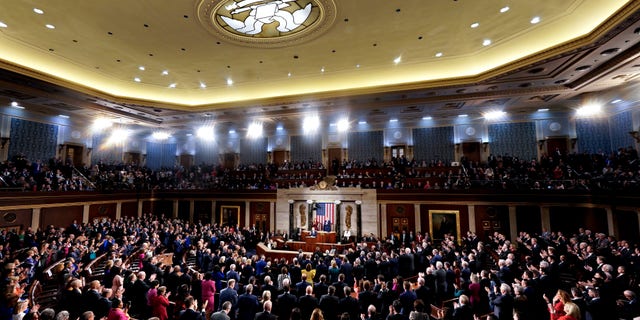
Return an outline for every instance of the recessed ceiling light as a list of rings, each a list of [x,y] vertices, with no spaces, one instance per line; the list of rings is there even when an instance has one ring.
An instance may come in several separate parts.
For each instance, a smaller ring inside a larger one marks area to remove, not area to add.
[[[163,70],[161,74],[164,75],[168,75],[169,73],[169,71],[167,70]]]
[[[70,118],[68,115],[60,114],[59,117],[67,119]]]
[[[247,129],[247,137],[253,138],[257,138],[262,137],[263,133],[263,124],[259,122],[254,122],[250,124],[249,125]]]
[[[277,131],[281,131],[285,129],[281,126],[278,126],[276,129]]]
[[[171,83],[170,85],[169,83],[169,88],[176,88],[177,84],[175,83]]]
[[[493,42],[489,39],[485,39],[482,44],[484,45],[482,46],[488,46]]]
[[[233,129],[232,129],[227,132],[230,134],[234,134],[237,132]]]
[[[539,112],[546,112],[550,110],[547,108],[542,108],[537,110]]]
[[[504,13],[510,10],[510,7],[506,6],[500,9],[500,13]]]
[[[43,10],[38,8],[34,8],[33,11],[38,14],[44,14],[44,11]]]
[[[356,68],[360,68],[360,64],[356,64]]]
[[[11,101],[11,106],[15,106],[14,107],[18,105],[19,105],[18,102],[13,101],[12,103]]]
[[[203,89],[207,87],[207,86],[204,82],[200,82],[200,88],[204,88]]]
[[[576,114],[579,116],[590,116],[599,115],[602,111],[602,107],[600,104],[594,103],[592,104],[588,104],[583,106],[576,110]]]
[[[170,133],[162,131],[157,131],[152,133],[152,137],[157,140],[165,140],[171,137]]]
[[[349,120],[347,119],[340,119],[337,124],[337,128],[339,132],[345,132],[349,129],[350,125]]]
[[[399,64],[402,60],[401,56],[398,56],[398,57],[393,60],[393,61],[395,64]]]
[[[45,24],[46,28],[51,29],[55,29],[55,26],[51,24],[46,24],[46,26]]]
[[[541,18],[537,16],[535,17],[533,17],[530,22],[532,24],[536,24],[540,22],[541,20]]]
[[[613,104],[616,104],[622,102],[622,100],[620,99],[616,99],[610,102]]]
[[[506,114],[506,112],[499,110],[495,110],[497,111],[492,111],[488,112],[483,115],[486,120],[496,120],[501,118],[505,116]]]
[[[432,120],[432,117],[430,116],[426,116],[421,118],[423,119],[421,120]]]
[[[289,77],[293,76],[292,75],[292,73],[290,72],[286,75]]]
[[[8,26],[8,25],[1,21],[0,22],[0,28],[7,28]]]
[[[141,79],[139,77],[135,77],[134,80],[136,82],[141,82]]]
[[[186,136],[189,137],[194,135],[191,133],[187,133]]]
[[[228,78],[226,82],[228,86],[229,84],[229,86],[233,85],[234,82],[233,81],[231,78]]]
[[[470,25],[471,28],[475,28],[479,27],[479,23],[477,22],[475,22]]]
[[[392,122],[396,122],[399,120],[395,118],[393,118],[388,121]]]
[[[367,124],[367,121],[362,120],[358,122],[358,124],[363,125]]]
[[[325,69],[323,66],[321,69],[322,74],[324,71],[325,73]]]
[[[439,52],[435,54],[435,57],[442,57],[443,55],[443,53],[441,52]]]
[[[142,71],[146,70],[145,69],[145,67],[143,66],[139,66],[138,69]]]
[[[461,118],[468,117],[468,115],[466,114],[461,114],[457,116]]]

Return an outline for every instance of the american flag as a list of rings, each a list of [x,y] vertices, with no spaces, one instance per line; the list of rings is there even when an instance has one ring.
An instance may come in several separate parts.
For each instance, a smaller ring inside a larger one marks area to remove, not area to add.
[[[328,219],[332,225],[332,227],[335,222],[335,203],[317,203],[316,210],[316,215],[315,219],[316,225],[318,230],[323,230],[324,222]]]

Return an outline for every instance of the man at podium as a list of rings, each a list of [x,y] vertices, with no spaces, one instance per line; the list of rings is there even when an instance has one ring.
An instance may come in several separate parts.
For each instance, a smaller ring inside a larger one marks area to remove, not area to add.
[[[312,228],[310,232],[310,237],[315,237],[313,238],[317,237],[317,231],[315,227],[312,227]]]

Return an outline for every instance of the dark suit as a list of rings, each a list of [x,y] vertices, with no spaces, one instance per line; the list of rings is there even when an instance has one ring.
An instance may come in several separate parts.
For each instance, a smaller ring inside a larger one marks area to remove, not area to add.
[[[236,291],[232,288],[227,287],[220,292],[219,299],[219,304],[221,307],[223,303],[227,301],[230,301],[232,305],[231,310],[229,314],[231,318],[234,318],[234,316],[236,308],[238,301],[238,295]]]
[[[279,319],[289,319],[293,308],[297,307],[297,297],[289,292],[286,292],[278,296],[277,301],[277,314]]]
[[[369,305],[374,305],[378,311],[379,307],[377,298],[377,294],[369,290],[361,291],[358,295],[358,300],[360,307],[360,312],[366,314],[367,314],[368,309]]]
[[[325,319],[336,319],[338,313],[339,301],[338,297],[326,294],[328,295],[323,295],[320,299],[319,306],[323,313]]]
[[[453,320],[473,320],[474,318],[473,310],[472,310],[471,306],[467,305],[462,305],[454,309],[453,314]]]
[[[92,311],[96,309],[99,300],[100,300],[101,296],[99,292],[95,290],[91,289],[90,289],[83,294],[83,300],[82,298],[83,305],[83,309],[82,307],[83,312],[91,310]]]
[[[239,296],[237,304],[238,315],[237,320],[253,320],[255,315],[258,310],[259,304],[257,297],[252,294],[246,293]]]
[[[183,311],[182,311],[180,315],[179,320],[205,320],[206,318],[203,312],[198,312],[192,309],[187,309]]]
[[[601,298],[593,298],[591,301],[587,302],[587,312],[586,316],[587,320],[600,320],[611,319],[610,314],[611,310],[608,310],[604,302]]]
[[[348,285],[353,286],[354,281],[353,272],[353,267],[351,263],[347,261],[347,262],[342,263],[340,267],[340,273],[343,273],[345,276],[345,281]]]
[[[305,295],[306,293],[306,289],[310,284],[304,280],[302,280],[296,284],[296,294],[299,298]]]
[[[318,300],[312,295],[304,295],[298,299],[298,305],[301,311],[301,318],[304,319],[308,319],[310,318],[313,311],[317,306],[318,308]]]
[[[277,318],[277,317],[269,312],[265,311],[261,312],[260,312],[255,315],[254,320],[276,320]]]
[[[499,320],[503,320],[507,319],[509,320],[513,319],[513,310],[514,300],[512,296],[508,294],[506,295],[496,295],[492,292],[490,295],[490,299],[491,303],[494,307],[494,313]]]
[[[402,305],[402,308],[401,313],[404,315],[409,316],[410,312],[413,311],[413,305],[416,299],[416,294],[412,291],[404,291],[401,295],[400,293],[399,299]]]
[[[345,312],[349,313],[350,317],[350,319],[358,319],[359,317],[360,312],[358,302],[356,299],[350,296],[348,296],[340,300],[339,305],[340,314],[341,314]]]

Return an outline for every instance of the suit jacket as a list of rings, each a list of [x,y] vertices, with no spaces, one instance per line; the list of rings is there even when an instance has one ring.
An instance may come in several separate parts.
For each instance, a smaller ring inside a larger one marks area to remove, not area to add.
[[[339,305],[340,314],[345,312],[349,313],[350,317],[350,319],[358,319],[359,317],[360,311],[358,303],[358,301],[354,298],[350,296],[348,296],[340,300]]]
[[[513,308],[514,300],[512,296],[508,294],[506,295],[496,295],[492,292],[490,295],[490,299],[491,303],[494,307],[494,313],[498,318],[499,320],[503,320],[507,319],[511,320],[513,317]]]
[[[278,296],[277,301],[277,314],[279,319],[289,319],[293,308],[297,307],[297,297],[289,292],[286,292]]]
[[[269,312],[265,311],[261,312],[260,312],[255,315],[254,320],[276,320],[277,318],[277,317]]]
[[[466,304],[454,309],[453,314],[453,320],[473,320],[474,316],[473,311],[470,305],[466,305]]]
[[[225,312],[221,310],[221,311],[216,312],[211,315],[211,320],[230,320],[230,318]]]
[[[323,313],[325,319],[336,319],[338,313],[339,301],[338,297],[334,295],[330,295],[326,294],[320,298],[319,306]]]
[[[228,287],[222,290],[221,291],[219,297],[219,304],[221,307],[223,303],[227,301],[230,301],[232,305],[232,309],[231,312],[234,312],[238,302],[238,295],[236,291],[233,289]]]
[[[237,320],[253,320],[255,315],[258,310],[259,304],[257,297],[252,294],[246,293],[238,297],[237,307],[238,313]]]
[[[301,296],[298,300],[298,305],[301,311],[302,320],[303,319],[308,319],[310,318],[313,311],[317,306],[318,308],[318,301],[314,296],[310,295],[303,295],[305,296]]]
[[[296,284],[296,294],[299,298],[305,295],[306,293],[306,287],[310,285],[307,281],[301,281]]]
[[[179,320],[205,320],[206,318],[203,312],[199,312],[192,309],[186,309],[180,313]]]

